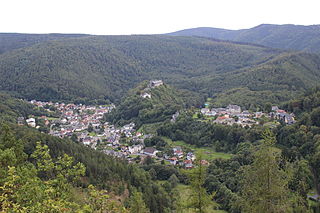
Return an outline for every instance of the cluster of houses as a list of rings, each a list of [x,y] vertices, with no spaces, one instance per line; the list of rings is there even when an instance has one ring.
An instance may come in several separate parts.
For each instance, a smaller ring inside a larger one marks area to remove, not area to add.
[[[196,159],[196,157],[193,152],[187,152],[186,154],[180,146],[173,148],[173,156],[169,156],[165,155],[164,158],[170,162],[170,164],[175,165],[177,165],[187,169],[190,169],[194,167],[195,166],[194,163]],[[208,161],[202,159],[200,163],[204,165],[208,165],[209,164]]]
[[[170,164],[180,166],[187,168],[192,168],[195,157],[192,152],[184,153],[181,147],[174,147],[172,151],[172,155],[157,156],[158,150],[152,147],[145,147],[144,142],[146,138],[152,137],[152,135],[145,135],[142,133],[135,130],[135,123],[130,123],[121,127],[117,127],[106,122],[102,122],[103,115],[110,112],[114,107],[114,105],[106,106],[91,106],[72,104],[45,102],[32,100],[31,103],[37,106],[48,110],[54,107],[55,111],[59,113],[59,118],[48,118],[43,115],[40,119],[45,119],[45,125],[51,128],[49,134],[55,136],[63,138],[66,137],[76,137],[77,141],[85,145],[98,150],[106,154],[126,159],[130,162],[134,161],[133,156],[140,156],[142,159],[148,156],[169,162]],[[30,118],[26,120],[23,118],[20,122],[27,122],[31,127],[36,127],[34,118]],[[162,85],[162,81],[151,81],[149,87],[155,87]],[[179,115],[179,111],[173,115],[172,120],[174,121]]]
[[[153,88],[159,87],[159,86],[163,85],[163,81],[161,80],[151,80],[148,85],[143,91],[140,95],[142,98],[151,98],[151,94],[150,90]]]
[[[141,153],[146,156],[150,156],[151,157],[156,158],[159,160],[163,160],[171,164],[171,165],[178,166],[183,168],[188,169],[194,168],[195,164],[194,163],[196,159],[196,157],[194,153],[189,151],[190,152],[184,152],[184,150],[179,146],[177,146],[172,148],[172,153],[170,154],[165,154],[160,157],[157,156],[157,153],[159,153],[159,151],[152,147],[148,147],[142,150]],[[201,160],[201,164],[206,165],[210,164],[205,160]]]
[[[272,106],[272,112],[268,113],[261,112],[250,112],[247,110],[242,111],[241,107],[237,105],[233,105],[229,104],[226,108],[211,108],[213,109],[206,108],[202,108],[201,113],[206,116],[214,117],[215,119],[213,123],[229,125],[233,125],[235,124],[239,125],[243,127],[247,126],[250,127],[255,124],[259,124],[259,119],[264,116],[264,117],[272,119],[281,120],[287,124],[292,124],[295,122],[293,114],[288,113],[284,110],[280,109],[276,106]]]
[[[289,113],[282,109],[280,109],[276,106],[272,106],[272,112],[269,113],[271,114],[269,114],[271,118],[283,121],[284,122],[289,125],[295,123],[295,117],[293,113]]]

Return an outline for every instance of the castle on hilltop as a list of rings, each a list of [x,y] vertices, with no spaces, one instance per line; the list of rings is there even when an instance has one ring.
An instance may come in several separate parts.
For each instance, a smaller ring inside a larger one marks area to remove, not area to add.
[[[153,88],[163,85],[163,81],[161,80],[151,80],[149,84],[149,88]]]
[[[151,98],[150,88],[151,89],[157,87],[158,87],[164,84],[162,80],[151,80],[148,85],[143,91],[140,96],[143,98]]]

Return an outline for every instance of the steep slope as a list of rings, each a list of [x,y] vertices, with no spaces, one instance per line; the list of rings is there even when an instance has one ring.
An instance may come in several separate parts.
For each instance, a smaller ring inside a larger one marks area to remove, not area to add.
[[[58,40],[70,38],[87,36],[89,35],[73,34],[30,34],[10,33],[0,33],[0,54],[9,51],[20,48],[28,47],[38,43],[44,42],[52,40]]]
[[[279,25],[263,24],[250,29],[234,30],[229,30],[213,28],[200,28],[188,29],[171,33],[168,35],[181,36],[199,36],[220,39],[233,41],[253,43],[275,48],[285,49],[300,50],[319,53],[320,51],[320,25],[303,26],[299,25]]]
[[[10,91],[27,98],[33,98],[47,100],[68,100],[80,98],[117,100],[131,88],[143,80],[150,79],[161,79],[171,84],[190,90],[197,91],[197,85],[185,84],[191,79],[213,74],[225,73],[260,63],[279,54],[279,51],[266,48],[200,38],[186,38],[166,36],[98,36],[91,37],[52,41],[31,46],[27,48],[19,49],[5,53],[0,56],[0,89]]]

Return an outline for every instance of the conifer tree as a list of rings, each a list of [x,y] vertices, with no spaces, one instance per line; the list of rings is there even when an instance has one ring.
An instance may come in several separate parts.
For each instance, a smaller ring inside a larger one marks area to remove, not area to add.
[[[146,206],[144,202],[142,197],[142,193],[137,191],[138,190],[134,189],[130,198],[129,203],[130,209],[130,213],[147,213],[151,212],[149,210]]]
[[[207,168],[201,163],[202,161],[202,157],[200,154],[197,159],[195,164],[195,168],[189,172],[190,188],[191,192],[189,202],[186,207],[193,210],[194,212],[199,213],[205,213],[210,211],[210,207],[212,210],[215,205],[213,201],[213,196],[208,194],[206,190],[203,186],[204,185],[207,171],[206,170]]]
[[[301,209],[297,212],[305,212],[305,209],[299,205],[299,197],[291,192],[288,187],[288,183],[291,177],[290,171],[286,169],[281,158],[281,151],[274,147],[276,140],[275,136],[268,128],[263,134],[263,140],[255,154],[253,163],[244,169],[244,177],[242,184],[240,207],[241,207],[243,212],[250,212],[255,213],[266,212],[270,213],[293,212],[293,205],[296,209]]]

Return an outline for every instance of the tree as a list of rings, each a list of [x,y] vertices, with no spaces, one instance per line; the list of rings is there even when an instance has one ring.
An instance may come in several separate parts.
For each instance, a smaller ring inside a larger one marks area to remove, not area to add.
[[[77,135],[74,133],[73,133],[70,139],[74,142],[77,143],[79,143]]]
[[[192,209],[194,209],[194,212],[200,213],[204,213],[208,212],[210,207],[213,208],[215,203],[212,201],[213,197],[213,195],[209,195],[206,190],[203,186],[204,185],[207,171],[205,166],[201,164],[202,159],[202,155],[198,156],[195,165],[196,167],[188,173],[189,178],[190,182],[190,188],[191,192],[190,194],[189,203],[187,204],[187,208]]]
[[[168,179],[171,185],[171,188],[175,188],[178,184],[179,182],[179,180],[175,174],[172,174],[169,179]]]
[[[148,208],[146,206],[144,202],[142,197],[142,193],[137,191],[136,189],[133,189],[132,195],[130,196],[129,205],[130,209],[130,213],[148,213],[150,212]]]
[[[262,135],[263,139],[262,143],[258,148],[254,155],[254,159],[252,164],[248,166],[244,166],[244,175],[242,183],[241,196],[241,200],[239,204],[243,212],[266,212],[270,213],[285,212],[292,212],[293,200],[295,201],[300,200],[289,190],[288,186],[291,176],[289,170],[285,168],[285,164],[281,158],[281,151],[273,146],[276,142],[275,135],[268,129]]]

